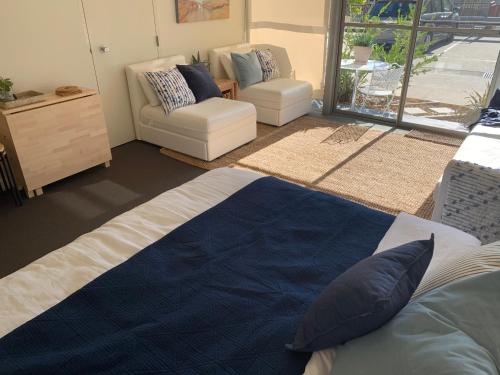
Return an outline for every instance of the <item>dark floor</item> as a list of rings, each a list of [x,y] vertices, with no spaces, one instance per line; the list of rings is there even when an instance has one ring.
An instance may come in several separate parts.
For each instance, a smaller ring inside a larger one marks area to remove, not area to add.
[[[0,278],[9,274],[103,224],[121,213],[125,212],[167,190],[180,185],[200,175],[205,171],[160,155],[158,147],[139,141],[135,141],[113,149],[113,160],[110,168],[97,167],[45,187],[43,196],[24,201],[24,206],[20,208],[15,207],[10,195],[0,193]]]

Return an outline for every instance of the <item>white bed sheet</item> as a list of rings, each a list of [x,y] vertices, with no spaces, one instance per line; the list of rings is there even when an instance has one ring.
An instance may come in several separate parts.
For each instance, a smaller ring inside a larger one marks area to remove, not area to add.
[[[63,300],[102,274],[125,261],[138,252],[186,222],[221,202],[248,184],[262,177],[261,174],[229,168],[224,168],[211,171],[175,189],[165,192],[152,200],[113,219],[94,231],[80,237],[73,242],[43,257],[20,270],[0,280],[0,338]]]

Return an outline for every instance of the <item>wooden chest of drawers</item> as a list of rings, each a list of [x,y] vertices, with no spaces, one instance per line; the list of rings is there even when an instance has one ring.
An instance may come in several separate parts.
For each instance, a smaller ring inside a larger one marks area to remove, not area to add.
[[[64,97],[53,95],[47,95],[44,102],[8,110],[0,110],[0,141],[6,146],[12,161],[12,165],[17,184],[24,188],[28,197],[43,194],[42,188],[46,185],[84,170],[102,164],[108,166],[111,159],[111,154],[107,130],[100,97],[95,90],[85,90],[80,94]]]

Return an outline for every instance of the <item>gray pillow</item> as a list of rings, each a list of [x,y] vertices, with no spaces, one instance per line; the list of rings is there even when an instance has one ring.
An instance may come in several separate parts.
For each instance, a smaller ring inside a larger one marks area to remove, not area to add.
[[[241,89],[244,89],[252,85],[263,81],[263,74],[261,66],[258,58],[255,52],[253,51],[248,53],[243,54],[237,53],[231,53],[235,75]]]
[[[387,325],[361,338],[356,339],[336,348],[336,357],[331,375],[365,375],[409,374],[444,375],[452,374],[469,375],[497,375],[500,364],[500,320],[497,315],[500,310],[500,270],[465,279],[449,284],[423,295],[407,306]]]

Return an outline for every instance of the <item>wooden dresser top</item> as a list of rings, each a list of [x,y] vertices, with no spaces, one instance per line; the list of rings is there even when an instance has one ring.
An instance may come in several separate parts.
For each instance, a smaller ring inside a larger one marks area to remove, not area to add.
[[[4,116],[26,111],[34,109],[48,106],[76,99],[93,95],[97,94],[97,90],[82,88],[82,93],[66,96],[59,96],[54,93],[46,94],[44,96],[44,101],[32,104],[14,108],[4,110],[0,109],[0,114]]]

